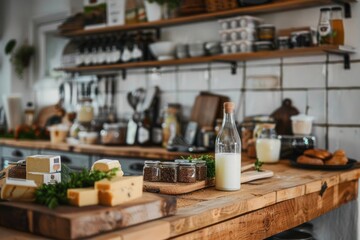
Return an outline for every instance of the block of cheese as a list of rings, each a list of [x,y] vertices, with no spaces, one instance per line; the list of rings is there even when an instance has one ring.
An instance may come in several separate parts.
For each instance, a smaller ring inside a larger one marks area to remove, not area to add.
[[[26,179],[30,180],[34,180],[38,187],[39,186],[43,184],[54,184],[57,182],[61,182],[61,173],[41,173],[31,172],[27,172],[26,175]]]
[[[92,170],[98,170],[104,172],[106,172],[112,169],[117,168],[120,170],[121,170],[121,166],[119,161],[118,160],[102,159],[100,160],[95,161],[93,165],[92,166]]]
[[[18,179],[10,178],[6,178],[3,183],[4,183],[1,189],[1,199],[13,201],[34,201],[35,199],[35,191],[37,187],[36,183],[32,180]]]
[[[45,155],[33,155],[35,156],[30,156],[26,158],[26,172],[51,173],[60,172],[61,170],[61,157],[59,156]]]
[[[71,205],[82,207],[82,206],[86,206],[97,205],[99,201],[98,202],[99,197],[98,196],[98,190],[97,190],[93,188],[75,188],[71,189],[67,189],[67,197]]]
[[[142,196],[143,184],[143,176],[129,176],[127,177],[115,177],[110,180],[104,179],[95,183],[95,188],[99,190],[99,203],[106,206],[115,206],[129,201],[138,198]]]

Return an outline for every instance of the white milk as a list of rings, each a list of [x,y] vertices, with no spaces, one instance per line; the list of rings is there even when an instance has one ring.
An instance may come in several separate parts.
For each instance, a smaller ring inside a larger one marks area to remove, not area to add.
[[[278,162],[280,153],[281,141],[278,139],[257,139],[256,142],[256,151],[257,157],[261,162],[268,163],[273,163]]]
[[[215,180],[216,184],[215,185],[216,189],[221,190],[232,191],[240,189],[241,177],[241,155],[238,153],[215,153],[215,175],[216,173]]]

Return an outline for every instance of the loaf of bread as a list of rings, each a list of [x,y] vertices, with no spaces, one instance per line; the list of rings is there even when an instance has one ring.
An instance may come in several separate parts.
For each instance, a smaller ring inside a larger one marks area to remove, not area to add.
[[[330,159],[332,156],[332,154],[326,150],[322,149],[309,149],[305,151],[304,154],[305,155],[312,158],[316,158],[324,160]]]
[[[304,155],[302,155],[297,158],[297,163],[303,164],[316,165],[324,165],[324,161],[322,159],[309,157]]]
[[[326,161],[325,160],[325,165],[343,165],[347,164],[348,160],[348,159],[344,150],[340,149],[336,151],[335,151],[332,158],[330,160]]]

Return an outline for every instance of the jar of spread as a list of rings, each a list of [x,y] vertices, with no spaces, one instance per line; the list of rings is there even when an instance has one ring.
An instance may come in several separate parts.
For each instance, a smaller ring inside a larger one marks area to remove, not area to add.
[[[162,182],[175,183],[177,182],[178,177],[178,173],[177,169],[178,167],[178,163],[172,162],[164,162],[160,163],[160,178]]]
[[[144,181],[154,182],[158,182],[161,180],[160,177],[160,172],[159,161],[145,161],[143,171],[143,175]]]
[[[94,118],[94,109],[92,105],[92,100],[89,98],[85,98],[81,100],[80,99],[77,109],[77,118],[78,122],[83,123],[90,123]]]
[[[196,182],[196,163],[180,163],[179,166],[178,177],[178,181],[184,183],[192,183]]]

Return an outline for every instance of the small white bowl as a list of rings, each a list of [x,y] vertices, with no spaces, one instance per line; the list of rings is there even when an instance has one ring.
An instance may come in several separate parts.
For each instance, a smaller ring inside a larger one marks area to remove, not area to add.
[[[177,45],[173,42],[167,41],[161,41],[163,42],[158,42],[150,44],[150,46],[149,46],[151,51],[158,60],[165,60],[174,59],[176,46]]]

